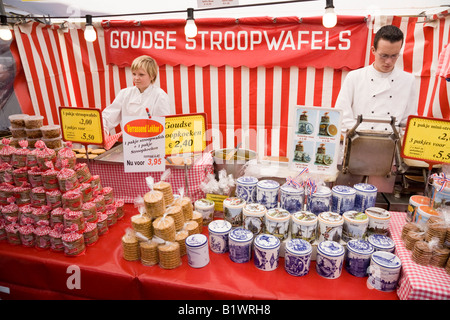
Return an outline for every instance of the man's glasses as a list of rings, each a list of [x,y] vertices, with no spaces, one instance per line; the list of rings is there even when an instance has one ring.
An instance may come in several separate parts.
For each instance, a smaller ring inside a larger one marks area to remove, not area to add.
[[[386,60],[390,58],[390,59],[395,60],[399,57],[399,54],[389,55],[385,54],[381,54],[377,53],[382,60]]]

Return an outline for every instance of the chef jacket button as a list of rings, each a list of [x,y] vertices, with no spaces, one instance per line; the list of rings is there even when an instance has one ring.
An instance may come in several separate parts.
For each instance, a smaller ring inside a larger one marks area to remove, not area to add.
[[[373,114],[374,112],[375,111],[370,112]]]
[[[371,127],[371,129],[374,129],[374,127]]]
[[[391,82],[394,82],[393,78],[392,80],[391,78]]]
[[[374,80],[375,79],[371,79],[372,83]]]
[[[390,112],[387,112],[388,115],[390,115]]]
[[[387,130],[387,128],[384,129]]]
[[[392,96],[389,97],[392,98]]]
[[[373,95],[374,98],[376,95]]]

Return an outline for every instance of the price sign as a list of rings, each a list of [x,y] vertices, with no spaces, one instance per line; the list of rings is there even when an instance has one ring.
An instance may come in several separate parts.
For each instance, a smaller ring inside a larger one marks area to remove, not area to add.
[[[431,118],[427,117],[409,116],[406,130],[403,142],[402,157],[425,161],[425,162],[438,163],[450,163],[450,120]]]
[[[102,122],[101,111],[97,109],[70,107],[59,107],[61,128],[64,141],[70,141],[80,143],[85,145],[90,144],[99,145],[103,145],[103,126]]]
[[[166,140],[165,145],[166,151],[166,155],[173,155],[177,154],[201,152],[206,148],[206,113],[195,113],[197,114],[176,115],[166,116],[165,134]]]

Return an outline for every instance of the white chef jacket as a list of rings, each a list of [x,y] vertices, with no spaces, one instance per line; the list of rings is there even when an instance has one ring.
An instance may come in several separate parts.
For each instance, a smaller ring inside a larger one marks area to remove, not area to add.
[[[104,130],[110,132],[121,122],[122,118],[127,116],[147,118],[148,116],[146,109],[147,107],[151,116],[163,116],[171,114],[171,110],[169,102],[169,98],[166,92],[160,88],[152,84],[142,93],[135,86],[123,89],[117,95],[112,104],[108,106],[103,110],[102,114]]]
[[[355,125],[357,116],[361,114],[364,119],[373,119],[377,118],[390,120],[391,115],[396,118],[396,125],[405,126],[409,115],[417,115],[417,107],[416,94],[413,75],[395,67],[391,73],[383,73],[378,71],[371,65],[366,67],[349,72],[344,81],[336,102],[335,108],[343,110],[343,117],[342,126],[343,130],[350,129]],[[388,132],[393,131],[389,123],[381,123],[363,122],[358,126],[358,130],[370,130]]]

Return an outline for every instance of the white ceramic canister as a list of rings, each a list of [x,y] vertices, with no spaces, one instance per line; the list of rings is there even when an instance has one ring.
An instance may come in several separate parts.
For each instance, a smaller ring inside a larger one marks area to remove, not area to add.
[[[389,225],[391,216],[389,212],[383,208],[375,207],[368,207],[365,211],[369,218],[368,233],[367,231],[368,236],[376,233],[378,234],[389,235]]]
[[[265,215],[267,211],[266,207],[264,205],[257,203],[247,203],[244,207],[242,212],[243,216],[243,227],[251,231],[255,236],[265,231]]]
[[[242,226],[242,211],[245,205],[246,205],[246,201],[240,198],[234,197],[229,197],[231,198],[227,198],[223,201],[224,219],[227,221],[231,223],[232,227],[233,228]]]
[[[186,250],[188,258],[188,263],[190,267],[197,268],[201,268],[207,265],[209,262],[208,240],[206,236],[202,234],[194,234],[187,237],[185,241],[186,246]]]
[[[278,182],[273,180],[261,180],[257,183],[257,187],[256,200],[257,202],[263,205],[268,209],[275,208],[278,206],[278,193],[280,186]]]
[[[334,241],[339,242],[342,236],[342,231],[344,220],[342,216],[336,213],[329,211],[323,212],[318,215],[318,242],[325,241]]]
[[[289,234],[290,219],[291,217],[290,213],[286,210],[279,208],[270,209],[266,212],[265,219],[265,233],[273,235],[277,237],[282,241],[288,238]]]
[[[231,230],[229,234],[229,256],[232,261],[238,263],[244,263],[250,261],[251,257],[252,246],[253,238],[253,233],[246,229],[240,227]]]
[[[450,184],[447,183],[443,188],[441,183],[437,181],[434,181],[433,184],[431,199],[432,199],[432,205],[434,209],[436,209],[442,206],[446,206],[450,205]]]
[[[344,221],[342,235],[342,239],[347,242],[353,239],[365,239],[369,222],[369,218],[364,212],[360,212],[352,210],[350,211],[346,211],[343,215]]]
[[[334,279],[339,278],[342,272],[345,251],[343,247],[338,242],[332,241],[323,241],[319,243],[317,248],[316,263],[316,270],[319,275],[325,278],[330,279]]]
[[[375,251],[384,251],[392,253],[396,252],[395,251],[395,241],[387,236],[379,234],[371,234],[367,239],[368,242],[373,246]]]
[[[420,225],[425,226],[430,217],[435,216],[439,216],[439,213],[431,207],[426,205],[422,205],[424,206],[419,206],[416,211],[415,219],[414,223],[415,222]]]
[[[401,268],[401,262],[399,258],[395,255],[389,252],[383,251],[377,251],[372,254],[370,265],[368,269],[368,276],[367,283],[368,287],[377,289],[377,290],[385,292],[390,292],[396,290]]]
[[[259,180],[255,177],[249,176],[242,176],[236,179],[236,189],[235,193],[236,197],[238,197],[244,200],[248,203],[251,203],[256,202],[256,186]]]
[[[375,206],[377,194],[377,188],[373,185],[365,183],[358,183],[353,186],[356,192],[355,198],[354,209],[354,210],[364,212],[367,208]]]
[[[224,253],[228,252],[228,236],[231,229],[231,224],[227,221],[218,219],[220,220],[214,220],[208,225],[209,237],[209,243],[211,251],[218,253]]]
[[[349,186],[341,185],[337,185],[332,187],[332,202],[331,211],[341,214],[347,211],[353,210],[355,202],[356,193],[355,189]]]
[[[278,238],[272,235],[266,234],[261,234],[255,237],[254,244],[254,263],[257,268],[261,270],[267,271],[271,271],[275,270],[278,266],[279,260],[279,255],[281,242]]]
[[[291,239],[302,239],[310,243],[314,242],[316,238],[316,234],[318,219],[316,215],[308,211],[299,211],[292,214],[291,235]]]
[[[203,225],[207,225],[213,220],[214,216],[214,208],[215,204],[212,200],[204,199],[200,199],[195,201],[194,205],[195,211],[196,211],[202,214],[203,220]]]
[[[295,276],[303,276],[309,273],[311,259],[312,247],[310,243],[302,239],[291,239],[286,243],[285,250],[284,261],[285,259],[285,269],[288,274]]]
[[[367,241],[360,239],[353,239],[347,242],[347,249],[345,257],[345,267],[348,272],[353,275],[357,277],[363,277],[367,276],[367,268],[369,267],[370,263],[371,256],[374,251],[373,246]]]
[[[413,222],[415,221],[415,217],[417,210],[418,207],[424,205],[430,205],[432,200],[428,197],[420,195],[414,195],[410,197],[408,206],[405,218],[406,222]]]
[[[305,195],[303,186],[297,187],[287,184],[285,184],[280,187],[280,207],[290,212],[291,214],[295,212],[303,210],[304,199]]]
[[[330,188],[325,186],[318,186],[316,192],[309,194],[311,193],[306,192],[307,202],[307,210],[317,215],[323,212],[327,211],[331,211],[331,198],[332,194]]]

